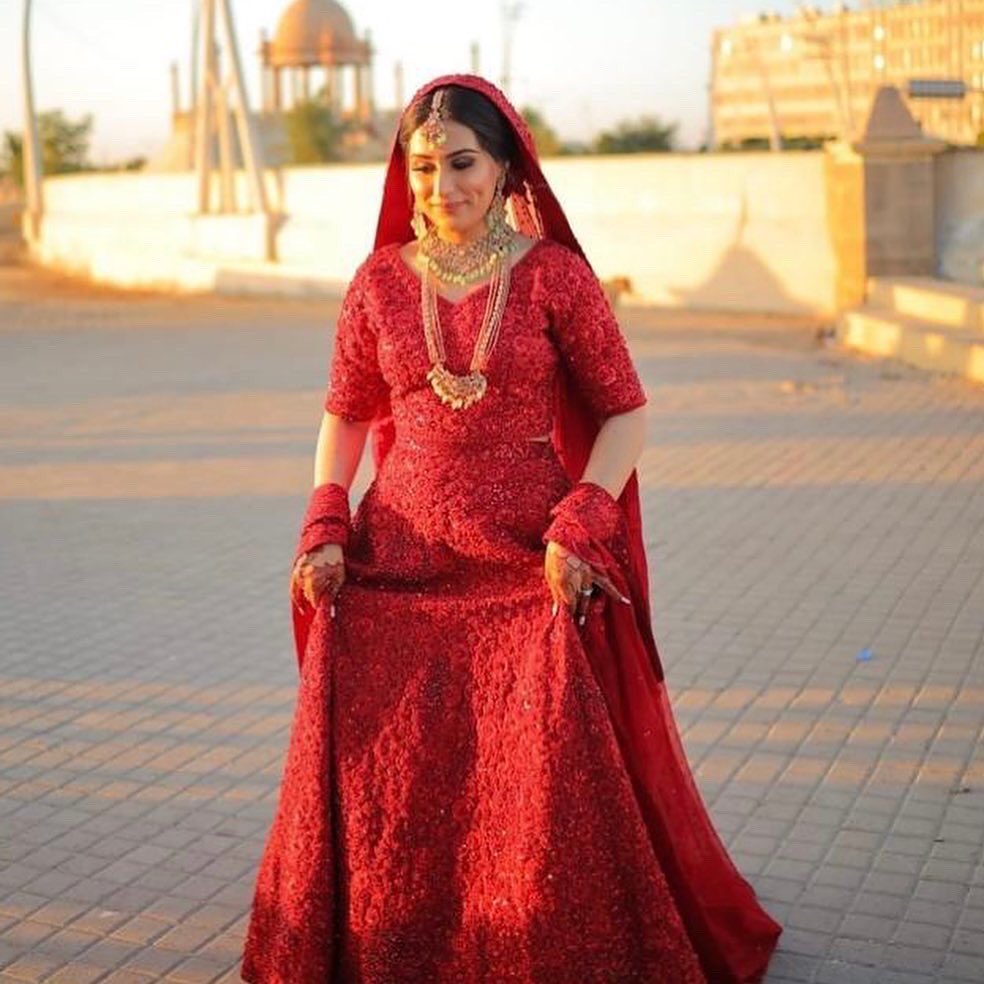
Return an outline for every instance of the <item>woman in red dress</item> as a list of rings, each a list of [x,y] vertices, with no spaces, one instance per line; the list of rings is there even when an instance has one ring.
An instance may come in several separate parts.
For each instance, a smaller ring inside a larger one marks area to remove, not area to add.
[[[256,984],[537,984],[759,981],[781,932],[728,857],[695,786],[674,722],[651,629],[635,463],[644,441],[645,394],[612,311],[540,169],[529,129],[498,89],[476,76],[447,76],[420,89],[405,112],[388,170],[374,250],[354,275],[339,317],[311,496],[292,579],[300,684],[277,810],[260,865],[242,969],[243,979]],[[351,519],[347,493],[370,431],[376,466],[374,479]]]

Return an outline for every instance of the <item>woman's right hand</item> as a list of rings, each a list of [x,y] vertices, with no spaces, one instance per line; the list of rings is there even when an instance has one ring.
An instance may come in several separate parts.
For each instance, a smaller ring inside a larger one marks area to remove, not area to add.
[[[315,609],[326,593],[332,602],[345,579],[344,555],[342,547],[337,544],[325,544],[302,555],[297,560],[291,573],[290,590],[292,600],[299,608],[302,597]],[[334,615],[334,604],[330,613]]]

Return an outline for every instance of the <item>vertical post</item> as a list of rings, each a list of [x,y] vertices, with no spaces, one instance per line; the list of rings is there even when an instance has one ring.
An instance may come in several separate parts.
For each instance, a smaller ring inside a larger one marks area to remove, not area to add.
[[[261,101],[261,113],[268,113],[271,108],[271,88],[270,69],[267,62],[268,58],[268,44],[265,30],[260,30],[260,79]]]
[[[23,174],[26,201],[23,225],[25,237],[31,244],[38,242],[43,211],[42,162],[34,103],[31,59],[30,32],[32,0],[25,0],[23,23],[22,52],[23,91],[24,101],[24,131],[22,140]]]
[[[510,96],[512,63],[512,51],[514,27],[522,12],[522,3],[509,0],[501,0],[501,12],[503,27],[503,56],[501,87],[505,94]]]
[[[191,0],[192,16],[190,73],[190,92],[191,110],[194,111],[198,91],[199,77],[198,71],[199,67],[198,62],[200,46],[201,0]]]
[[[198,175],[198,199],[199,213],[208,213],[210,209],[211,172],[213,165],[212,129],[214,107],[212,95],[214,80],[215,53],[214,34],[214,0],[201,0],[199,27],[200,68],[195,133],[196,168]]]
[[[470,62],[472,74],[479,75],[480,73],[480,50],[478,42],[472,42],[470,46]]]
[[[394,86],[395,102],[397,110],[402,110],[404,105],[404,72],[402,62],[398,61],[394,67]]]
[[[357,64],[354,69],[355,97],[355,111],[357,120],[361,123],[365,123],[369,117],[366,108],[364,89],[364,66],[361,64]]]
[[[236,212],[235,178],[234,177],[235,165],[230,116],[231,110],[228,88],[223,82],[216,86],[214,91],[218,138],[220,181],[220,213]]]
[[[218,0],[221,6],[222,16],[225,28],[232,84],[235,94],[238,134],[249,185],[252,207],[264,213],[269,211],[262,170],[262,158],[255,132],[249,113],[249,106],[231,9],[228,0]]]
[[[375,100],[373,76],[372,55],[371,47],[368,54],[369,60],[365,66],[365,82],[364,87],[367,111],[367,120],[372,120],[375,113]]]
[[[170,65],[171,73],[172,116],[176,117],[181,111],[180,80],[178,63],[175,61]]]

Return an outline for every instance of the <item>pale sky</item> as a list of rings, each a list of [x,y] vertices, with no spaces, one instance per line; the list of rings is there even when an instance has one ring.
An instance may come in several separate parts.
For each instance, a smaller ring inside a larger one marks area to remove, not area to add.
[[[710,32],[758,9],[752,0],[525,0],[514,30],[512,99],[518,105],[536,105],[564,139],[586,139],[620,119],[649,113],[678,124],[682,144],[696,147],[706,135]],[[39,110],[60,108],[74,118],[90,111],[96,117],[91,157],[97,162],[151,154],[167,139],[170,108],[170,62],[178,60],[186,99],[193,0],[33,0],[36,103]],[[354,0],[345,4],[360,35],[370,29],[375,49],[374,80],[377,103],[385,108],[394,102],[394,63],[403,62],[406,98],[422,83],[443,72],[469,70],[471,42],[480,44],[481,72],[497,82],[502,70],[502,4],[497,0],[475,3],[464,0]],[[0,0],[0,131],[21,128],[20,47],[23,0]],[[231,0],[253,108],[259,94],[258,41],[262,27],[272,34],[288,0]],[[796,0],[770,0],[767,9],[786,14],[795,12]]]

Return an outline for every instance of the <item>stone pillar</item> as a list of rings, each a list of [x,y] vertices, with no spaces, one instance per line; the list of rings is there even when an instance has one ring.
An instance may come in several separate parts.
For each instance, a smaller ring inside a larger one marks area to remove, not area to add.
[[[259,48],[260,74],[261,104],[262,113],[268,113],[272,107],[271,76],[271,69],[268,63],[269,46],[265,31],[261,29]]]
[[[364,123],[367,118],[364,90],[364,67],[360,64],[356,64],[354,68],[355,96],[355,116],[358,121]]]
[[[282,70],[279,66],[272,68],[272,88],[273,86],[272,99],[273,108],[276,112],[280,112],[283,108],[282,75]]]
[[[883,87],[877,92],[863,135],[855,141],[839,140],[827,145],[826,170],[828,223],[837,261],[837,303],[841,310],[864,302],[868,277],[917,275],[932,276],[936,275],[934,157],[946,148],[944,142],[926,137],[894,87]]]
[[[372,120],[375,114],[375,102],[372,61],[371,60],[364,66],[365,78],[365,83],[364,88],[366,107],[367,120]]]

